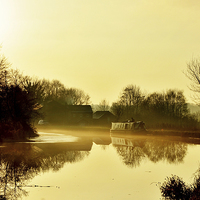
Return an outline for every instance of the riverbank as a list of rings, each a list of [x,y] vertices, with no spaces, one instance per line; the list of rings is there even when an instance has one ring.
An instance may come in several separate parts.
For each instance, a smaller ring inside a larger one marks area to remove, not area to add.
[[[83,126],[85,127],[77,126],[51,126],[47,125],[49,126],[38,126],[36,127],[38,132],[45,132],[47,131],[51,133],[55,132],[57,133],[68,134],[69,132],[72,133],[80,133],[81,131],[81,134],[87,133],[88,134],[110,134],[110,127],[106,127],[88,126]],[[172,130],[154,129],[147,129],[149,130],[138,132],[132,132],[131,135],[138,134],[146,135],[161,136],[174,136],[185,137],[200,138],[200,130],[195,130],[197,131],[191,130]]]
[[[46,126],[37,126],[36,128],[38,133],[40,132],[57,133],[71,135],[80,135],[80,134],[84,136],[85,134],[86,136],[93,135],[109,135],[110,133],[110,127],[106,127],[88,126],[54,126],[48,125]]]
[[[163,129],[159,130],[150,130],[152,129],[148,130],[147,129],[146,134],[150,135],[159,136],[172,136],[187,137],[200,138],[200,130],[192,131],[194,130],[189,131],[191,130],[161,130]]]

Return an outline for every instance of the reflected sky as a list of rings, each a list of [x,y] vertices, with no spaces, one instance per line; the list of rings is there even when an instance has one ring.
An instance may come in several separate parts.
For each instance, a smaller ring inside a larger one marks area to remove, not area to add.
[[[161,198],[159,187],[159,182],[163,182],[166,176],[173,174],[180,176],[187,182],[192,182],[193,174],[199,167],[199,157],[200,147],[197,140],[183,140],[183,138],[176,138],[172,139],[167,137],[161,138],[157,137],[145,136],[126,138],[125,137],[111,138],[109,134],[102,134],[76,135],[49,134],[50,140],[47,138],[48,134],[43,133],[41,137],[46,136],[46,143],[41,138],[34,142],[30,143],[25,143],[5,144],[0,148],[1,154],[1,177],[5,177],[1,181],[1,194],[6,191],[9,200],[9,191],[14,191],[21,196],[23,200],[44,199],[50,200],[57,199],[146,199],[153,200]],[[63,142],[52,142],[52,136],[70,139]]]

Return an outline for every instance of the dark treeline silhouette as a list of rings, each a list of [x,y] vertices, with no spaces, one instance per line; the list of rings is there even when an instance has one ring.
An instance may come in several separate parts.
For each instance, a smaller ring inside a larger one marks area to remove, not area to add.
[[[66,88],[60,81],[56,80],[51,81],[44,79],[41,80],[37,78],[23,75],[19,70],[14,70],[10,68],[10,65],[7,60],[3,55],[0,55],[0,139],[11,139],[15,140],[21,139],[25,139],[28,137],[35,136],[37,135],[36,130],[34,127],[34,122],[40,119],[45,117],[45,113],[43,107],[50,101],[56,101],[62,104],[73,105],[86,105],[90,103],[90,98],[88,94],[85,94],[85,92],[79,89],[73,88]]]
[[[118,101],[113,103],[111,107],[111,111],[117,116],[118,120],[122,120],[121,121],[129,119],[133,117],[134,119],[139,120],[145,121],[147,128],[165,128],[169,129],[174,128],[196,129],[198,126],[198,117],[194,114],[190,114],[187,103],[182,91],[178,90],[174,90],[170,89],[165,92],[161,93],[155,92],[151,94],[146,95],[142,93],[140,87],[133,85],[129,85],[123,89],[120,96]]]
[[[3,55],[0,59],[0,135],[1,139],[5,138],[14,139],[24,139],[28,136],[36,136],[36,131],[32,125],[32,121],[40,115],[38,111],[40,106],[39,105],[36,98],[34,96],[33,92],[29,88],[23,87],[19,84],[17,84],[17,80],[13,77],[14,71],[9,68],[9,64],[6,59]],[[22,82],[25,80],[21,79],[20,81]]]

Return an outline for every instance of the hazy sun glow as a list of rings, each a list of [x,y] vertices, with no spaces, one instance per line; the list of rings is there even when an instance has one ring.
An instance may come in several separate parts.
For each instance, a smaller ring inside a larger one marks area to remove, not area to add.
[[[9,6],[7,2],[8,1],[1,1],[0,4],[0,38],[6,39],[6,35],[8,37],[10,33],[9,33],[12,28],[11,26],[11,22],[10,22],[12,14],[9,8]],[[1,40],[2,43],[2,39]]]
[[[12,64],[14,68],[18,68],[26,74],[38,76],[39,78],[58,79],[67,86],[80,88],[90,95],[93,103],[99,103],[101,99],[106,98],[110,103],[116,100],[122,88],[129,84],[133,84],[141,87],[141,89],[151,92],[177,88],[185,91],[188,99],[191,93],[187,87],[189,82],[182,72],[186,68],[186,63],[194,56],[199,56],[200,49],[199,42],[200,28],[199,30],[200,5],[197,1],[177,0],[161,1],[157,0],[149,1],[131,1],[127,0],[123,1],[119,0],[104,1],[58,0],[46,0],[42,1],[28,0],[19,0],[14,2],[13,0],[0,0],[0,43],[3,47],[3,52]]]

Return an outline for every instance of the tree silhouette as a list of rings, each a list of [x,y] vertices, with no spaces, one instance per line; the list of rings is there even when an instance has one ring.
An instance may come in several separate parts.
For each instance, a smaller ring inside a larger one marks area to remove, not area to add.
[[[195,95],[193,97],[194,102],[198,104],[200,103],[200,102],[199,98],[200,99],[199,95],[200,91],[200,58],[194,58],[189,62],[187,63],[187,67],[185,72],[184,73],[186,76],[191,82],[189,88],[190,90],[194,92]]]
[[[112,104],[112,105],[110,109],[113,114],[117,117],[117,121],[119,121],[124,113],[124,106],[119,102],[115,102],[113,103]]]
[[[109,111],[110,109],[109,102],[105,99],[104,99],[100,101],[99,105],[97,105],[95,111]]]
[[[186,184],[179,176],[173,175],[171,177],[167,177],[160,187],[161,192],[162,196],[168,199],[177,200],[177,199],[192,200],[198,200],[200,196],[200,177],[199,172],[195,174],[193,183],[191,184]]]
[[[19,86],[15,86],[11,85],[10,87],[6,86],[2,87],[2,91],[0,91],[0,99],[1,105],[0,103],[1,117],[0,115],[1,123],[1,133],[3,138],[7,137],[15,139],[25,138],[28,136],[34,136],[36,133],[32,125],[33,120],[40,116],[40,112],[39,114],[38,110],[40,107],[35,98],[32,98],[31,92],[23,91]],[[10,127],[8,131],[6,127]]]

